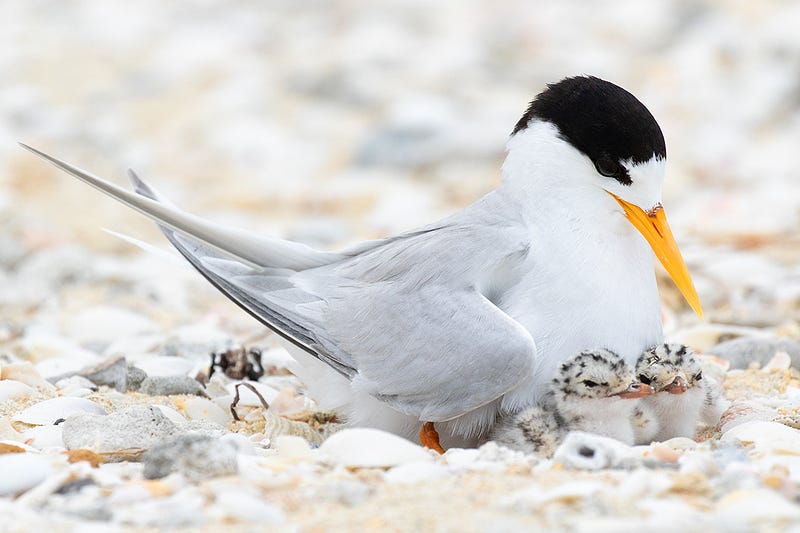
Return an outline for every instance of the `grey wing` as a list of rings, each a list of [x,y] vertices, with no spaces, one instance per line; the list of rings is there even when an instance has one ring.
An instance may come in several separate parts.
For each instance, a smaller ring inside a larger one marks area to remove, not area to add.
[[[528,331],[468,284],[458,288],[431,282],[425,272],[436,271],[434,254],[426,252],[426,247],[440,249],[445,244],[437,241],[436,228],[409,233],[406,239],[415,239],[413,246],[399,238],[376,241],[346,260],[297,272],[285,269],[252,268],[231,259],[191,237],[162,227],[167,238],[213,285],[264,324],[350,379],[355,389],[364,391],[402,412],[430,422],[448,421],[493,401],[519,384],[531,371],[535,357],[535,344]],[[130,173],[137,193],[160,200],[147,185]],[[427,262],[407,255],[428,257]],[[447,263],[457,263],[456,258],[448,257]],[[401,267],[411,262],[412,268]]]
[[[449,272],[437,267],[438,261],[460,269],[475,262],[472,257],[437,257],[451,248],[438,238],[461,231],[456,227],[432,227],[401,237],[376,242],[342,254],[319,252],[288,241],[253,235],[212,224],[176,209],[135,176],[131,176],[138,194],[129,192],[82,170],[26,146],[56,166],[157,221],[167,238],[214,286],[261,322],[353,381],[353,386],[380,398],[402,412],[433,422],[455,418],[494,400],[515,387],[531,372],[536,349],[531,334],[468,284],[444,286],[438,278],[457,279],[462,272]],[[479,244],[490,251],[496,242]]]
[[[452,290],[439,286],[422,287],[412,292],[390,293],[391,288],[378,284],[370,287],[358,287],[361,296],[332,304],[329,310],[328,333],[344,351],[348,352],[358,367],[358,373],[353,380],[354,386],[386,402],[402,412],[433,422],[450,420],[491,402],[512,389],[530,374],[535,360],[535,344],[528,331],[473,288]],[[352,317],[361,317],[360,323],[356,324]]]
[[[288,341],[313,355],[350,379],[354,377],[356,371],[346,354],[336,355],[326,349],[319,339],[325,332],[313,317],[313,312],[298,312],[297,307],[304,303],[309,310],[310,304],[322,303],[319,298],[295,287],[290,280],[293,270],[285,268],[255,268],[238,261],[192,237],[179,233],[164,225],[158,226],[170,242],[212,285],[256,319]],[[156,192],[138,177],[135,172],[129,169],[129,176],[136,192],[145,197],[158,202],[166,202]]]

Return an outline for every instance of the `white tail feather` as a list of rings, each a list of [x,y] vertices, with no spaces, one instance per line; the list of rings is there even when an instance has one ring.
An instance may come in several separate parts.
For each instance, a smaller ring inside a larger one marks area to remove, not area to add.
[[[255,268],[264,267],[275,267],[299,270],[323,265],[341,257],[337,254],[317,251],[302,244],[254,234],[243,230],[235,229],[212,223],[171,206],[129,191],[24,144],[20,143],[23,147],[57,167],[170,229],[194,238]]]

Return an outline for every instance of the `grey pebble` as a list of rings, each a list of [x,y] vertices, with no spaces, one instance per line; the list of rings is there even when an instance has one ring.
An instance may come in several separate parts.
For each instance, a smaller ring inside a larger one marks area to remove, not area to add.
[[[144,466],[143,476],[148,479],[156,479],[164,477],[173,472],[180,472],[188,479],[194,481],[220,476],[237,474],[238,469],[238,447],[234,442],[197,434],[188,434],[179,436],[152,448],[143,454],[142,459]]]
[[[149,395],[196,395],[208,397],[202,385],[196,380],[188,376],[182,375],[176,375],[172,376],[148,376],[140,383],[139,392]]]
[[[114,388],[120,392],[124,392],[129,389],[129,373],[128,366],[124,357],[120,356],[116,356],[97,365],[80,370],[57,375],[48,378],[48,381],[55,384],[63,380],[77,376],[87,379],[97,386],[106,386]]]
[[[133,365],[129,364],[127,367],[127,391],[138,391],[143,381],[148,377],[145,371]]]
[[[127,364],[124,357],[119,356],[108,360],[96,366],[82,371],[78,374],[88,379],[96,385],[101,386],[103,385],[114,388],[121,393],[127,391]]]
[[[96,452],[106,454],[108,460],[129,460],[136,457],[139,453],[180,432],[179,428],[154,406],[136,405],[108,415],[79,414],[68,417],[63,424],[63,441],[67,449],[87,448]]]
[[[800,343],[786,338],[775,338],[743,337],[720,343],[708,349],[705,353],[714,354],[731,362],[731,368],[738,369],[747,368],[751,362],[756,362],[763,366],[778,352],[785,352],[790,356],[792,367],[800,369]]]

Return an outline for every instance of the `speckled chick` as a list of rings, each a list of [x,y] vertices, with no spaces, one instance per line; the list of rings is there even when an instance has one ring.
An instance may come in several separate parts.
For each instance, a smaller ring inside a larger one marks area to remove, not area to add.
[[[639,399],[653,392],[651,388],[635,380],[633,370],[616,353],[601,349],[582,352],[562,363],[542,404],[502,418],[496,425],[490,438],[510,448],[550,456],[567,433],[573,430],[580,430],[614,438],[628,444],[633,444],[634,436],[630,421]]]
[[[699,419],[710,425],[716,424],[727,404],[722,395],[722,388],[712,380],[704,377],[699,359],[693,351],[685,345],[664,343],[650,348],[641,355],[636,366],[636,376],[643,383],[651,385],[657,392],[641,401],[634,413],[632,421],[636,444],[648,444],[653,441],[661,441],[676,437],[694,437]]]

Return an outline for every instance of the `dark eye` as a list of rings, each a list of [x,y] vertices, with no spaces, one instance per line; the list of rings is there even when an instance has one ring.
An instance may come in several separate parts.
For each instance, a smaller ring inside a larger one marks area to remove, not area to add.
[[[582,383],[586,386],[591,388],[597,386],[597,383],[593,381],[589,380],[584,380]]]
[[[702,374],[701,372],[697,374],[693,377],[694,381],[698,381],[702,380]]]
[[[640,382],[645,384],[646,385],[650,385],[652,380],[643,374],[642,373],[639,377],[639,380]]]
[[[614,177],[619,174],[619,164],[607,157],[601,157],[596,160],[595,163],[596,170],[602,175],[608,177]]]

